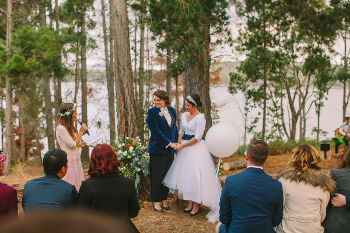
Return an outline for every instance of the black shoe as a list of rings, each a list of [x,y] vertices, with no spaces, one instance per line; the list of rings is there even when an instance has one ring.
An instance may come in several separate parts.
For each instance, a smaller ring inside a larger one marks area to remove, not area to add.
[[[186,209],[185,207],[184,212],[185,213],[189,213],[193,210],[191,209]]]
[[[157,212],[163,213],[164,211],[161,209],[159,209],[155,208],[154,203],[153,204],[153,210]]]
[[[198,209],[199,210],[195,213],[192,211],[190,212],[190,216],[194,216],[198,214],[200,211],[200,209]]]

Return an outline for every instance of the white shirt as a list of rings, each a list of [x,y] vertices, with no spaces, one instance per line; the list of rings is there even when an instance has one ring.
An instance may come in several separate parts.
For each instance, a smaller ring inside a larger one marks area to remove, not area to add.
[[[161,112],[164,114],[164,118],[165,117],[167,122],[170,127],[171,123],[171,117],[169,112],[167,108],[167,107],[163,108],[160,108]]]
[[[263,167],[259,166],[250,165],[246,167],[249,168],[258,168],[263,170]]]
[[[345,134],[348,133],[350,132],[350,125],[345,123],[347,123],[348,122],[344,122],[340,127],[339,129],[339,133],[343,136],[347,135]]]

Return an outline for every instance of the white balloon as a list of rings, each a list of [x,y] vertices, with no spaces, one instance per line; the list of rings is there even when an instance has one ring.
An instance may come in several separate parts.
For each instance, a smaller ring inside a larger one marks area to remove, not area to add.
[[[209,129],[206,135],[205,140],[210,152],[215,156],[220,158],[224,158],[229,156],[236,152],[240,144],[239,139],[239,137],[236,131],[231,125],[225,124],[216,124]]]

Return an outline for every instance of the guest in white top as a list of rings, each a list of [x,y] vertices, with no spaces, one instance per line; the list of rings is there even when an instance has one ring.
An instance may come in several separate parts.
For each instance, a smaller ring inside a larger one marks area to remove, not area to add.
[[[184,212],[188,213],[192,216],[197,215],[200,209],[200,204],[210,207],[210,211],[207,216],[208,219],[211,223],[217,221],[219,216],[219,206],[221,191],[221,186],[217,177],[214,164],[206,144],[202,139],[206,122],[204,114],[199,112],[198,109],[202,104],[200,98],[196,93],[186,97],[185,106],[187,112],[183,113],[181,117],[178,144],[175,148],[177,152],[173,163],[163,181],[163,182],[173,193],[177,192],[180,199],[188,200],[188,204]]]
[[[62,179],[76,187],[77,191],[80,189],[81,183],[84,179],[83,169],[78,148],[86,146],[85,142],[81,142],[81,139],[84,133],[87,129],[87,125],[83,124],[82,125],[78,134],[78,132],[74,125],[75,120],[76,122],[77,113],[75,104],[71,103],[61,103],[60,110],[58,116],[56,131],[56,138],[59,145],[60,149],[67,153],[68,165],[68,169],[66,174]]]

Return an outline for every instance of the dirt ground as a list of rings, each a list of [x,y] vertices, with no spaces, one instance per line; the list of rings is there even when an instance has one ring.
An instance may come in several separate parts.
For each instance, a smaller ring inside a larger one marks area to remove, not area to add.
[[[142,202],[140,211],[138,216],[132,220],[141,233],[147,233],[179,232],[183,233],[187,232],[196,233],[201,233],[199,232],[210,233],[215,232],[216,224],[208,223],[205,216],[208,212],[208,209],[204,207],[197,216],[192,217],[187,214],[183,213],[183,208],[185,207],[185,203],[173,196],[170,200],[169,205],[172,209],[163,213],[159,213],[152,210],[152,204],[149,202]],[[5,177],[0,177],[0,182],[6,183],[15,187],[18,191],[18,197],[21,201],[23,187],[27,180],[43,175],[43,170],[41,166],[25,164],[27,165],[20,165],[9,175]],[[269,156],[264,167],[265,172],[274,177],[278,171],[288,168],[289,155],[281,155],[277,156]],[[323,171],[326,172],[333,168],[337,168],[339,163],[339,159],[333,157],[329,160],[322,160],[321,165]],[[232,171],[222,171],[221,175],[221,179],[223,179],[227,176],[235,174],[244,170],[245,169],[237,169]],[[224,162],[244,159],[244,156],[236,156],[223,159]],[[21,203],[19,203],[19,215],[23,214],[21,207]]]

